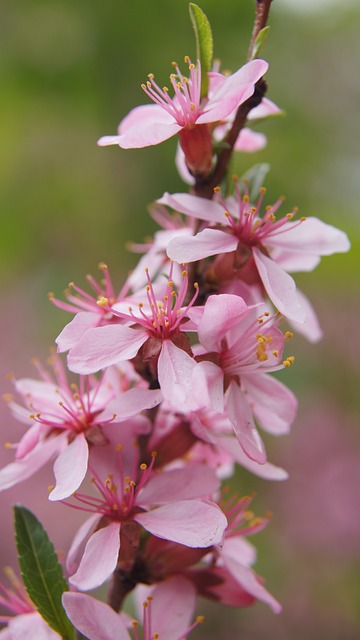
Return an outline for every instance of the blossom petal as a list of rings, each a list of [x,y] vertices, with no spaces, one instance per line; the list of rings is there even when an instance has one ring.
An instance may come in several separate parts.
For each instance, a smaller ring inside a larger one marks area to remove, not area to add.
[[[280,604],[265,588],[256,574],[249,568],[239,563],[231,556],[227,558],[226,554],[222,554],[222,558],[226,567],[239,584],[249,593],[257,599],[264,602],[270,606],[274,613],[280,613],[282,608]]]
[[[79,589],[85,591],[96,588],[111,576],[116,567],[120,548],[120,522],[113,522],[97,531],[90,537],[86,547],[77,572],[69,579],[72,585]]]
[[[269,297],[277,309],[286,317],[297,322],[304,322],[306,318],[306,313],[298,300],[295,283],[291,276],[282,269],[272,260],[266,256],[257,248],[253,248],[253,256],[261,279]]]
[[[113,144],[117,144],[122,148],[126,149],[131,148],[141,148],[154,145],[164,141],[178,133],[183,128],[163,109],[155,105],[142,105],[133,109],[122,121],[119,126],[119,135],[115,136],[104,136],[98,140],[98,146],[105,146]]]
[[[70,592],[63,593],[62,602],[65,610],[72,624],[80,631],[82,635],[90,640],[130,640],[130,636],[120,616],[108,605],[86,594]]]
[[[58,346],[58,352],[62,353],[72,348],[82,337],[85,332],[89,329],[96,326],[99,319],[99,314],[84,311],[76,314],[72,321],[67,324],[56,339],[55,341]]]
[[[176,193],[172,194],[165,192],[161,198],[156,202],[170,207],[177,211],[192,217],[214,223],[224,224],[226,222],[226,218],[224,214],[224,207],[219,203],[197,196],[185,193]]]
[[[252,401],[254,414],[259,423],[265,430],[274,435],[282,435],[288,433],[291,425],[296,417],[298,402],[293,392],[277,379],[267,374],[256,373],[256,374],[247,374],[242,376],[242,382]]]
[[[133,358],[147,338],[146,332],[133,329],[123,325],[109,325],[88,330],[74,348],[70,352],[68,356],[68,365],[71,371],[83,374],[93,373],[112,364]]]
[[[184,637],[191,623],[196,603],[196,590],[192,583],[184,577],[179,575],[169,578],[152,588],[141,591],[142,597],[141,601],[137,598],[139,605],[139,618],[143,611],[142,604],[147,597],[151,595],[151,618],[152,624],[151,628],[153,633],[157,633],[159,637],[168,640],[177,640]]]
[[[224,449],[233,457],[233,459],[250,472],[263,479],[277,481],[286,480],[289,476],[285,469],[276,466],[269,462],[265,462],[264,464],[260,464],[250,459],[245,453],[235,438],[226,436],[222,436],[217,439],[218,446]]]
[[[198,334],[201,344],[209,351],[221,352],[221,342],[227,332],[239,323],[240,319],[244,318],[250,310],[248,306],[240,296],[229,294],[211,295],[206,302],[203,315],[198,327]]]
[[[221,543],[227,523],[226,517],[218,506],[210,502],[199,500],[184,500],[155,508],[151,511],[138,514],[133,518],[148,531],[157,537],[195,548],[203,548]]]
[[[248,457],[261,465],[266,462],[266,454],[264,445],[255,426],[251,409],[239,386],[233,381],[231,381],[226,396],[226,405],[227,413],[234,427],[237,438],[240,444]]]
[[[350,243],[346,233],[314,217],[308,217],[300,225],[295,222],[288,222],[286,228],[286,232],[275,234],[270,234],[266,242],[269,246],[280,247],[295,252],[299,252],[303,255],[308,254],[318,256],[332,255],[337,252],[347,252],[350,247]]]
[[[185,402],[190,389],[192,372],[196,365],[196,361],[184,351],[173,344],[172,340],[164,340],[158,362],[158,376],[160,387],[165,399],[169,401],[174,408],[181,410]]]
[[[61,500],[69,496],[78,489],[84,478],[87,470],[89,450],[87,442],[84,434],[79,434],[74,439],[62,452],[56,460],[54,466],[54,473],[56,480],[56,485],[49,495],[49,500],[54,501]]]
[[[99,520],[99,514],[94,513],[80,526],[72,542],[67,556],[66,563],[66,567],[69,574],[75,573],[79,563],[78,561],[78,557],[81,549],[84,545],[86,539]]]
[[[221,230],[215,229],[205,229],[196,235],[185,238],[181,237],[176,238],[170,242],[167,251],[168,257],[178,263],[191,262],[222,253],[227,253],[237,250],[238,241],[236,237]]]
[[[99,423],[103,420],[110,419],[115,415],[112,422],[116,423],[130,417],[134,416],[144,410],[152,408],[158,405],[163,399],[161,389],[151,390],[138,387],[129,390],[120,395],[114,400],[109,403],[99,418]]]
[[[216,89],[210,98],[202,113],[197,120],[197,124],[209,123],[221,120],[225,118],[241,104],[253,95],[255,83],[265,74],[268,68],[268,63],[260,59],[256,59],[244,65],[235,73],[225,78],[224,82]]]
[[[61,636],[51,629],[37,611],[24,614],[18,615],[9,621],[8,628],[9,635],[8,636],[0,634],[1,640],[34,640],[35,637],[38,640],[61,640]]]
[[[33,475],[53,457],[57,452],[62,450],[67,441],[67,434],[62,434],[56,437],[51,437],[44,441],[40,441],[32,451],[20,460],[10,463],[0,470],[0,491],[7,489],[27,479]]]
[[[219,481],[213,469],[209,468],[204,465],[188,466],[184,468],[176,469],[154,475],[139,493],[137,502],[142,505],[158,504],[156,505],[166,504],[174,501],[205,497],[214,493],[219,488]]]

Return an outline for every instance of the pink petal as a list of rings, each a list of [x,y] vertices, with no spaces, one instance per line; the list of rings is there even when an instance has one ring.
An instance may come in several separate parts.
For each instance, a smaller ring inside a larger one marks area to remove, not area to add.
[[[196,361],[184,351],[176,346],[171,340],[164,340],[158,362],[158,376],[160,387],[165,399],[169,401],[174,408],[180,410],[185,402],[190,390],[192,371],[196,365]]]
[[[284,271],[272,260],[266,256],[257,248],[253,248],[253,256],[261,279],[265,289],[271,300],[275,306],[283,315],[292,320],[299,322],[304,322],[306,318],[306,313],[298,300],[295,283],[291,276]]]
[[[279,234],[270,235],[266,242],[269,246],[282,247],[292,251],[319,256],[331,255],[337,252],[347,252],[350,247],[350,243],[346,234],[342,231],[331,225],[325,223],[314,217],[307,218],[299,225],[295,222],[288,222],[286,226],[286,232]]]
[[[191,217],[215,223],[223,224],[227,222],[224,212],[224,207],[217,202],[189,194],[185,193],[178,193],[172,194],[165,192],[161,198],[156,202],[170,207],[177,211],[185,214]]]
[[[256,548],[246,539],[242,536],[233,537],[226,538],[221,552],[221,556],[226,556],[227,560],[231,560],[231,558],[240,563],[241,565],[249,567],[253,565],[256,561],[257,555]]]
[[[234,236],[223,231],[215,229],[204,229],[195,236],[184,238],[178,237],[171,241],[167,249],[167,254],[170,259],[178,263],[191,262],[211,256],[234,251],[237,247],[239,241]]]
[[[266,461],[264,464],[260,464],[252,460],[247,456],[238,442],[232,437],[218,437],[218,445],[227,451],[233,458],[233,459],[250,472],[259,477],[268,480],[279,481],[288,479],[288,474],[285,470]]]
[[[7,489],[18,483],[27,479],[33,475],[53,457],[57,452],[62,450],[67,441],[67,434],[61,434],[60,436],[52,437],[40,442],[27,456],[18,461],[11,463],[0,470],[0,491]]]
[[[91,536],[85,548],[85,551],[77,571],[70,579],[71,584],[80,590],[88,591],[99,586],[108,579],[116,568],[120,546],[120,522],[113,522],[97,531]]]
[[[120,616],[108,605],[86,594],[79,593],[65,592],[62,597],[62,602],[65,610],[72,624],[80,631],[82,635],[90,640],[130,640],[130,636]]]
[[[182,128],[173,117],[168,114],[164,109],[160,108],[156,105],[143,105],[132,110],[128,115],[119,125],[119,135],[115,136],[103,136],[98,142],[98,146],[105,146],[113,144],[117,144],[124,149],[131,148],[142,148],[160,143],[177,134]]]
[[[233,381],[231,381],[227,392],[226,403],[226,407],[227,413],[234,427],[235,433],[241,446],[248,457],[261,465],[266,462],[266,454],[264,445],[255,426],[251,409],[239,386]]]
[[[232,328],[238,325],[239,321],[249,312],[249,308],[243,299],[239,296],[228,294],[211,295],[206,302],[203,315],[198,327],[198,334],[201,344],[209,351],[221,352],[221,342],[228,331]]]
[[[159,639],[164,638],[164,640],[178,640],[184,636],[190,625],[192,620],[196,602],[196,591],[191,582],[182,576],[176,576],[166,580],[155,586],[151,591],[152,602],[151,605],[152,632],[159,634]]]
[[[304,293],[297,288],[297,295],[302,306],[306,311],[306,319],[304,323],[300,324],[294,321],[290,322],[295,331],[299,333],[308,339],[311,343],[315,343],[321,340],[323,336],[323,332],[319,322],[318,318],[314,309],[311,303],[307,297],[303,294]]]
[[[148,531],[157,537],[195,548],[203,548],[221,543],[227,523],[226,517],[216,504],[200,500],[184,500],[159,507],[149,512],[136,515],[134,519]]]
[[[249,593],[259,600],[264,602],[270,606],[274,613],[280,613],[282,608],[280,604],[265,588],[261,583],[255,573],[250,569],[242,565],[231,557],[227,558],[225,554],[222,557],[226,567],[240,585]]]
[[[266,374],[257,373],[255,374],[247,374],[242,376],[242,382],[250,397],[253,407],[254,414],[257,420],[264,429],[274,435],[282,435],[288,433],[293,422],[296,416],[298,404],[296,397],[283,383],[270,375]]]
[[[8,627],[9,636],[7,636],[0,632],[0,636],[1,640],[61,640],[61,636],[51,629],[37,611],[19,615],[10,620]]]
[[[79,434],[74,439],[62,452],[55,461],[54,468],[54,473],[56,480],[56,485],[49,495],[49,499],[52,501],[62,500],[70,495],[77,490],[86,475],[89,451],[87,442],[84,434]]]
[[[44,431],[43,425],[36,424],[28,428],[28,429],[20,441],[17,447],[16,452],[16,459],[19,460],[21,459],[31,452],[38,443],[41,435]]]
[[[175,501],[206,497],[214,493],[219,487],[219,481],[214,471],[204,465],[199,465],[191,466],[187,465],[186,467],[172,470],[154,475],[140,492],[137,501],[139,505],[149,505],[153,504],[160,505]]]
[[[89,329],[96,326],[99,320],[99,314],[84,311],[77,313],[71,322],[67,324],[56,339],[55,341],[58,346],[58,352],[65,352],[72,348],[82,337],[85,332]]]
[[[79,528],[71,544],[71,546],[67,556],[66,563],[66,567],[69,574],[75,573],[79,563],[78,561],[78,557],[85,542],[91,531],[99,521],[99,514],[95,513],[88,518]]]
[[[124,360],[128,360],[134,357],[137,353],[142,344],[146,341],[147,335],[145,331],[136,330],[123,325],[108,325],[88,330],[83,337],[71,351],[68,356],[68,364],[71,371],[83,374],[93,373],[108,366]]]
[[[267,71],[268,65],[265,61],[258,59],[250,62],[241,67],[237,72],[225,78],[224,82],[216,89],[207,104],[203,112],[197,120],[197,124],[215,122],[225,118],[241,104],[254,94],[254,85]]]
[[[224,375],[222,369],[213,363],[204,361],[197,364],[192,375],[192,388],[197,392],[192,394],[191,408],[195,410],[203,408],[209,408],[218,413],[223,413],[224,409]]]
[[[109,403],[99,418],[100,422],[104,420],[109,419],[116,413],[116,417],[111,421],[115,423],[122,421],[137,414],[146,409],[150,409],[158,405],[163,399],[162,393],[160,389],[153,390],[145,389],[138,387],[125,392]]]
[[[250,153],[258,151],[262,149],[266,146],[267,142],[267,137],[262,133],[253,131],[246,127],[241,130],[239,135],[235,143],[234,148],[235,151],[246,152]]]

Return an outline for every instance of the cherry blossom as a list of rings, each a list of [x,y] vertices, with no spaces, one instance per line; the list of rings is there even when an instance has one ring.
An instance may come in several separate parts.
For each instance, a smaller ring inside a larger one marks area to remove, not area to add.
[[[236,187],[236,197],[230,197],[224,201],[218,196],[218,201],[210,201],[188,194],[173,194],[165,193],[159,202],[187,215],[204,221],[205,224],[200,232],[191,238],[175,238],[169,244],[167,252],[170,258],[178,262],[192,262],[211,256],[230,253],[233,257],[227,280],[237,277],[242,277],[249,283],[260,281],[274,305],[284,316],[297,322],[305,322],[306,312],[297,295],[295,282],[288,272],[301,271],[310,271],[319,263],[320,256],[348,251],[350,245],[345,233],[313,217],[293,221],[296,209],[277,220],[275,215],[283,200],[280,198],[274,205],[267,207],[264,216],[259,215],[265,190],[262,188],[256,207],[250,204],[247,189],[242,193],[237,182]]]
[[[200,62],[195,65],[185,56],[185,61],[189,67],[189,79],[184,76],[176,63],[172,63],[175,71],[169,78],[174,91],[174,97],[170,99],[168,87],[161,88],[155,81],[153,74],[149,74],[147,83],[142,85],[143,90],[155,104],[136,107],[121,122],[118,129],[118,135],[101,137],[97,144],[101,146],[116,144],[123,148],[139,148],[157,144],[179,133],[180,143],[185,154],[189,168],[195,173],[208,173],[212,164],[212,150],[211,133],[208,125],[223,120],[254,93],[255,83],[267,72],[268,64],[262,60],[254,60],[246,64],[233,74],[224,78],[209,99],[200,100],[201,74]]]
[[[104,446],[108,441],[104,431],[104,426],[121,422],[140,413],[144,409],[155,406],[163,399],[160,392],[138,387],[123,391],[122,386],[122,377],[119,371],[108,369],[99,379],[92,376],[80,376],[78,383],[69,383],[65,369],[60,359],[56,354],[52,354],[50,361],[53,371],[52,377],[37,361],[35,361],[41,380],[27,379],[14,380],[15,389],[22,399],[25,406],[19,405],[11,397],[7,398],[10,409],[17,419],[26,424],[28,428],[19,443],[7,447],[16,449],[15,460],[0,471],[0,490],[8,488],[19,482],[26,480],[51,459],[55,457],[54,472],[56,483],[49,496],[50,500],[60,500],[72,494],[80,485],[86,474],[90,447],[96,445]]]

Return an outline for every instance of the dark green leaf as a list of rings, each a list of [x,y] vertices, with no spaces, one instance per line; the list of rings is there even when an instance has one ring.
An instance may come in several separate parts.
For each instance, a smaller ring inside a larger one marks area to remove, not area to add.
[[[16,542],[23,581],[29,596],[41,615],[48,624],[66,640],[72,640],[74,636],[74,630],[64,611],[61,600],[63,592],[69,590],[53,546],[41,524],[31,512],[21,505],[15,505],[14,510]]]
[[[254,201],[258,197],[260,188],[264,185],[264,181],[266,176],[270,169],[270,165],[267,163],[253,165],[245,174],[243,174],[240,179],[240,186],[243,186],[246,182],[248,185],[249,195],[250,201]]]
[[[254,59],[258,57],[266,42],[269,34],[270,28],[270,26],[267,26],[260,30],[255,40],[254,45],[252,50],[251,59]]]
[[[195,3],[190,3],[189,8],[191,21],[195,32],[196,44],[196,49],[197,59],[200,60],[201,68],[201,98],[206,97],[208,92],[208,78],[207,73],[211,70],[213,55],[213,39],[211,27],[208,19],[201,9]]]

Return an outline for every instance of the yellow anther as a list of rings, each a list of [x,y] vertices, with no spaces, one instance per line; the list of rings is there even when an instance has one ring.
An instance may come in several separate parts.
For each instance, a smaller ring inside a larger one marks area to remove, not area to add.
[[[257,320],[259,324],[263,323],[264,321],[262,317],[258,317]]]
[[[10,394],[3,394],[3,396],[2,397],[4,402],[8,403],[13,401],[13,396]]]
[[[4,448],[7,449],[11,449],[12,447],[11,443],[9,442],[5,442],[4,444]]]
[[[144,471],[145,470],[147,469],[147,464],[145,463],[141,463],[140,466],[140,470]]]
[[[151,457],[153,458],[156,458],[157,456],[157,451],[153,450],[151,453]]]
[[[190,105],[190,109],[193,111],[195,111],[195,104],[191,102]]]
[[[170,77],[169,75],[171,81],[175,80],[176,76],[176,75],[172,73],[171,75],[170,73]]]
[[[182,277],[186,277],[187,276],[187,272],[188,271],[184,270],[182,272]]]
[[[149,73],[147,76],[150,80],[153,79],[155,78],[153,77],[155,77],[153,73]]]
[[[227,211],[224,211],[224,215],[228,218],[229,218],[231,214]]]
[[[260,344],[261,344],[265,343],[266,339],[265,338],[262,334],[258,334],[257,333],[256,338]]]
[[[109,302],[108,298],[104,297],[105,296],[100,296],[97,301],[97,305],[101,307],[105,307],[108,306]]]
[[[179,66],[178,65],[176,61],[172,61],[171,65],[175,68]]]
[[[169,88],[167,86],[163,86],[163,92],[168,93],[169,92]]]
[[[173,287],[173,281],[169,280],[168,283],[168,287]]]
[[[252,527],[260,525],[263,523],[263,519],[262,518],[257,516],[252,520],[249,522],[249,526]]]
[[[276,220],[276,216],[273,214],[272,213],[269,217],[269,221],[270,220],[274,223]]]
[[[134,619],[131,623],[131,625],[135,630],[138,626],[138,622],[135,620]]]
[[[303,216],[300,218],[301,223],[302,222],[303,222],[307,220],[307,217]]]
[[[151,289],[150,285],[146,285],[146,292],[149,292]]]
[[[259,194],[264,194],[266,193],[266,189],[265,187],[261,187],[259,191],[261,193]]]
[[[184,57],[184,62],[187,64],[191,63],[190,57],[187,55],[185,56]]]
[[[204,622],[205,618],[205,616],[201,615],[200,615],[196,617],[196,622],[198,622],[200,624]]]
[[[269,317],[270,316],[270,312],[267,311],[266,313],[265,311],[263,315],[266,317]]]
[[[219,193],[221,189],[219,189],[221,188],[217,186],[216,187],[215,186],[213,190],[215,193]]]
[[[192,62],[189,66],[189,68],[190,70],[195,68],[195,64],[193,63]]]
[[[48,485],[48,491],[51,492],[54,488],[55,485]]]
[[[293,332],[289,331],[286,331],[285,334],[285,338],[287,339],[291,339],[293,336]]]
[[[289,357],[285,359],[282,363],[285,367],[290,367],[291,365],[295,361],[295,357],[293,356],[289,356]]]
[[[12,372],[8,372],[10,373],[6,374],[6,378],[10,380],[14,380],[14,376],[15,377],[13,373]],[[32,361],[33,364],[35,364],[34,358]]]
[[[117,452],[122,450],[122,444],[116,444],[115,447],[115,451],[117,451]]]
[[[243,198],[243,202],[248,203],[249,201],[249,197],[248,195],[244,195]]]
[[[150,80],[149,82],[148,80],[146,84],[148,89],[151,89],[152,86]]]
[[[157,324],[155,320],[152,324],[153,328],[156,329],[157,328]]]
[[[48,295],[49,300],[51,301],[53,300],[55,296],[53,292],[49,292]]]
[[[198,282],[195,282],[193,286],[194,286],[195,289],[198,289],[199,287],[199,286]]]
[[[287,213],[286,216],[290,221],[294,216],[294,214],[292,213]]]
[[[272,351],[272,355],[277,358],[278,358],[279,354],[279,351],[276,349]]]
[[[141,83],[141,87],[144,91],[147,87],[144,83]]]
[[[254,512],[250,510],[245,510],[244,512],[244,516],[246,520],[250,520],[254,518]]]
[[[101,261],[98,265],[98,267],[99,269],[104,271],[108,269],[108,267],[106,263],[102,262]]]

